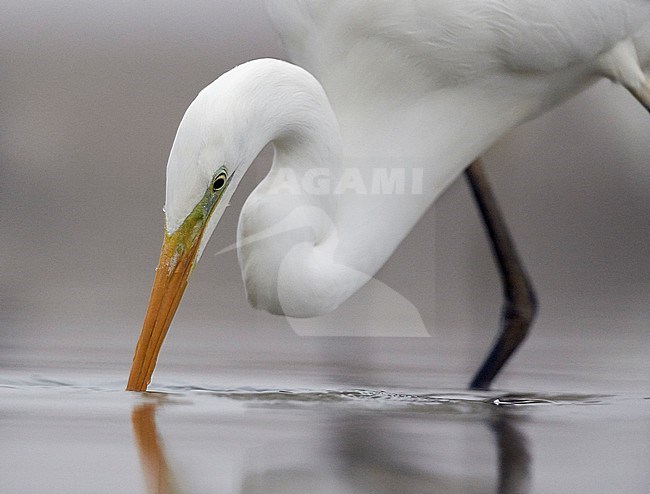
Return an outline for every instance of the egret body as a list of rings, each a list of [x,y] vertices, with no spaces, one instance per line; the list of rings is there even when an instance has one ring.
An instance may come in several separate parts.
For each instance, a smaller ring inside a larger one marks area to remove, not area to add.
[[[275,157],[270,171],[247,200],[241,213],[238,231],[238,253],[248,299],[253,306],[277,314],[308,318],[334,310],[377,272],[432,203],[459,174],[506,132],[550,109],[605,76],[622,85],[650,109],[650,85],[641,67],[650,59],[650,1],[644,0],[463,0],[444,0],[381,2],[361,1],[273,1],[268,2],[271,16],[294,64],[270,59],[255,60],[236,67],[205,88],[191,104],[181,122],[170,155],[167,170],[164,243],[145,320],[136,351],[127,390],[146,390],[161,346],[190,275],[246,170],[264,146],[272,143]],[[417,193],[398,194],[362,193],[352,185],[371,182],[374,170],[397,168],[422,178]],[[330,181],[349,185],[323,194],[294,185],[313,182],[314,170],[327,170]]]

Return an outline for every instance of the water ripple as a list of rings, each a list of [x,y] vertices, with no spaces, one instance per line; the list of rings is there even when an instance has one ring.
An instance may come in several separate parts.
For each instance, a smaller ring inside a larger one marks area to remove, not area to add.
[[[441,406],[466,407],[470,410],[487,407],[514,408],[548,406],[579,405],[603,405],[615,397],[604,395],[558,394],[505,394],[494,392],[448,391],[432,393],[409,393],[376,389],[326,389],[322,390],[306,389],[261,389],[251,388],[217,389],[189,386],[166,386],[158,389],[163,392],[180,393],[188,397],[201,395],[244,402],[274,404],[346,403],[373,406],[393,406],[426,407]]]
[[[157,397],[174,396],[188,399],[208,397],[244,402],[251,405],[282,406],[320,404],[344,404],[374,407],[402,407],[430,409],[434,407],[451,407],[457,412],[474,412],[494,407],[516,409],[538,407],[577,405],[602,405],[619,401],[626,398],[608,395],[576,394],[506,393],[496,391],[474,392],[470,391],[408,392],[358,388],[350,389],[280,389],[243,387],[230,389],[177,385],[157,385],[155,391],[147,392],[142,396]],[[122,390],[122,384],[114,382],[77,382],[34,376],[24,379],[5,379],[0,382],[0,388],[18,390],[38,389],[53,390],[72,390],[94,392],[116,392]]]

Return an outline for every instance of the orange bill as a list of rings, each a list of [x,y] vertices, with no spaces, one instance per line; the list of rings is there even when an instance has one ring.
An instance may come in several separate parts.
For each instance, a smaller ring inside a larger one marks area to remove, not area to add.
[[[186,287],[190,276],[199,257],[198,253],[207,223],[220,200],[230,181],[225,166],[218,170],[203,197],[180,225],[170,232],[165,228],[163,244],[143,325],[136,348],[126,390],[131,391],[146,391],[155,367],[161,347]]]
[[[181,247],[183,241],[175,235],[165,235],[159,262],[156,271],[152,290],[141,333],[137,345],[126,390],[135,391],[145,391],[151,379],[162,344],[188,282],[198,247],[200,235],[187,249]]]

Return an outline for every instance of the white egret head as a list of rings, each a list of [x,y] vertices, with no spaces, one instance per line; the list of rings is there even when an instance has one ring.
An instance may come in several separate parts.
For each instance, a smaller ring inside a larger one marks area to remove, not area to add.
[[[188,108],[180,124],[170,155],[167,168],[164,239],[142,331],[135,354],[127,389],[136,390],[145,390],[154,368],[158,353],[192,272],[219,221],[244,170],[239,170],[241,162],[234,159],[239,153],[236,142],[229,137],[234,134],[229,117],[228,98],[218,98],[219,87],[224,81],[217,80],[201,92]]]

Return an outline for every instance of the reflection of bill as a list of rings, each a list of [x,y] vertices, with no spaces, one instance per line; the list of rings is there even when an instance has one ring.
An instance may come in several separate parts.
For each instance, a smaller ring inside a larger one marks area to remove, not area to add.
[[[176,494],[182,492],[175,484],[171,471],[167,463],[162,442],[158,435],[155,420],[156,405],[150,404],[145,404],[134,407],[131,417],[134,435],[148,494]]]

